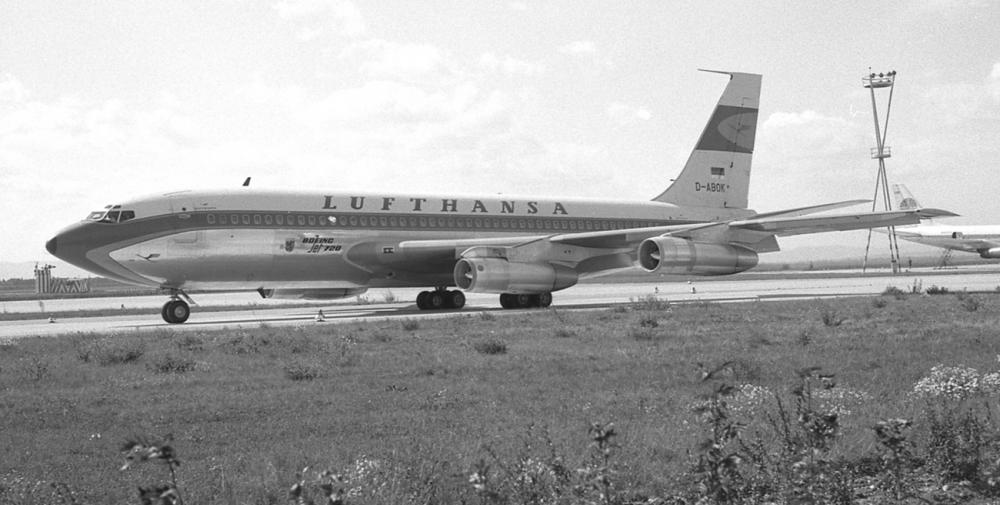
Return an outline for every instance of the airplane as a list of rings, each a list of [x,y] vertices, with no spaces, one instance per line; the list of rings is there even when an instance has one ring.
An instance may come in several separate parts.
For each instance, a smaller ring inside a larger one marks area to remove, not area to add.
[[[895,231],[897,237],[909,241],[946,249],[945,254],[950,256],[950,251],[958,251],[975,253],[986,259],[993,259],[1000,258],[1000,225],[943,225],[932,221],[911,226],[897,227]],[[912,194],[904,184],[893,184],[892,189],[898,208],[902,210],[919,209],[919,204]],[[944,256],[942,262],[946,262],[948,256]]]
[[[762,75],[736,72],[709,71],[729,76],[729,81],[686,164],[673,182],[651,201],[527,197],[396,194],[334,190],[291,191],[242,187],[219,190],[175,191],[109,205],[59,232],[45,244],[52,255],[95,274],[128,283],[161,288],[169,297],[161,313],[166,323],[183,323],[190,316],[190,290],[256,290],[263,297],[334,299],[358,295],[370,288],[431,287],[415,297],[420,310],[462,309],[466,292],[499,294],[500,306],[509,309],[550,306],[553,292],[571,287],[581,279],[639,267],[652,274],[711,275],[735,274],[756,266],[759,254],[779,250],[777,236],[913,224],[924,218],[953,215],[940,209],[915,209],[835,215],[811,215],[866,202],[853,200],[758,214],[747,207],[751,164],[758,116]]]

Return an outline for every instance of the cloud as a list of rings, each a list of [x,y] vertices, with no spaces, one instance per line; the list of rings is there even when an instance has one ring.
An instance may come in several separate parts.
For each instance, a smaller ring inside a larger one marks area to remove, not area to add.
[[[391,79],[412,82],[437,82],[454,77],[457,72],[446,55],[437,47],[427,44],[405,44],[373,39],[352,44],[339,53],[339,58],[352,65],[356,66],[364,76],[374,79]]]
[[[70,96],[48,101],[23,99],[29,94],[22,92],[19,101],[0,102],[0,146],[0,152],[5,160],[20,160],[20,164],[29,164],[40,155],[49,155],[55,152],[70,152],[82,157],[103,154],[109,151],[126,151],[151,155],[195,145],[201,140],[203,133],[197,122],[181,112],[175,98],[163,96],[152,109],[130,108],[124,101],[112,99],[101,102],[90,102]]]
[[[11,76],[2,76],[0,79],[0,104],[7,102],[23,102],[27,97],[27,92],[22,83]]]
[[[577,56],[594,55],[597,53],[596,45],[591,41],[575,41],[559,47],[558,50],[559,53]]]
[[[360,11],[354,3],[347,0],[282,0],[273,6],[280,18],[293,23],[298,26],[297,38],[302,41],[310,41],[329,34],[353,38],[362,37],[367,31],[366,25]]]
[[[535,63],[517,59],[509,56],[501,58],[493,53],[485,53],[479,57],[478,68],[489,73],[499,73],[506,76],[522,76],[533,77],[545,73],[545,66],[540,63]]]
[[[800,112],[774,112],[763,123],[758,133],[758,140],[768,145],[768,152],[794,159],[826,157],[850,153],[867,153],[868,141],[859,125],[845,118],[824,115],[812,110],[807,110]]]
[[[988,81],[988,88],[994,100],[1000,101],[1000,62],[993,65]]]
[[[643,107],[637,107],[618,102],[614,102],[607,107],[607,114],[611,120],[620,126],[624,126],[635,123],[639,121],[647,121],[651,119],[652,115],[650,111]]]

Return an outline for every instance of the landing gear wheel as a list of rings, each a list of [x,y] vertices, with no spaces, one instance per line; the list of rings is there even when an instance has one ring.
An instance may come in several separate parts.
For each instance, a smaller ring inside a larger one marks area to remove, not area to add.
[[[501,306],[505,309],[510,309],[517,308],[515,299],[513,295],[506,293],[502,293],[499,297],[500,302]]]
[[[514,295],[515,303],[517,308],[527,308],[535,306],[532,302],[534,297],[533,295],[525,294],[518,294]]]
[[[161,311],[161,315],[166,322],[172,324],[178,324],[183,323],[190,317],[190,308],[188,304],[182,300],[176,299],[167,302]]]
[[[463,292],[455,290],[447,292],[447,304],[449,308],[454,309],[459,309],[463,308],[466,302],[466,298]]]
[[[445,307],[446,299],[446,295],[444,291],[437,290],[430,292],[426,298],[427,310],[439,310]]]
[[[541,293],[538,295],[538,306],[542,308],[546,308],[550,306],[552,302],[553,298],[551,293],[545,292],[547,293]]]
[[[416,301],[417,307],[421,310],[428,310],[429,307],[427,303],[427,299],[430,294],[431,293],[427,291],[423,291],[418,294]]]

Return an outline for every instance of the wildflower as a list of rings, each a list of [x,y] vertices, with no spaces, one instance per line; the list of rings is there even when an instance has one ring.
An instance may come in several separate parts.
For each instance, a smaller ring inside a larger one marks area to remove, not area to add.
[[[975,369],[970,367],[950,367],[939,364],[933,367],[929,376],[921,379],[914,385],[913,394],[918,397],[930,399],[935,398],[957,400],[963,400],[981,392],[979,372]],[[1000,377],[995,378],[990,377],[990,388]]]

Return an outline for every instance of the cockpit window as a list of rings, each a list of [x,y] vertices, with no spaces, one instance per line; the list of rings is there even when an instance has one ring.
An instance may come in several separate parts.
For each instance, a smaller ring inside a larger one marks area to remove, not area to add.
[[[105,210],[92,212],[88,215],[87,220],[108,223],[121,223],[135,218],[135,212],[130,210],[121,210],[121,205],[105,206]]]

